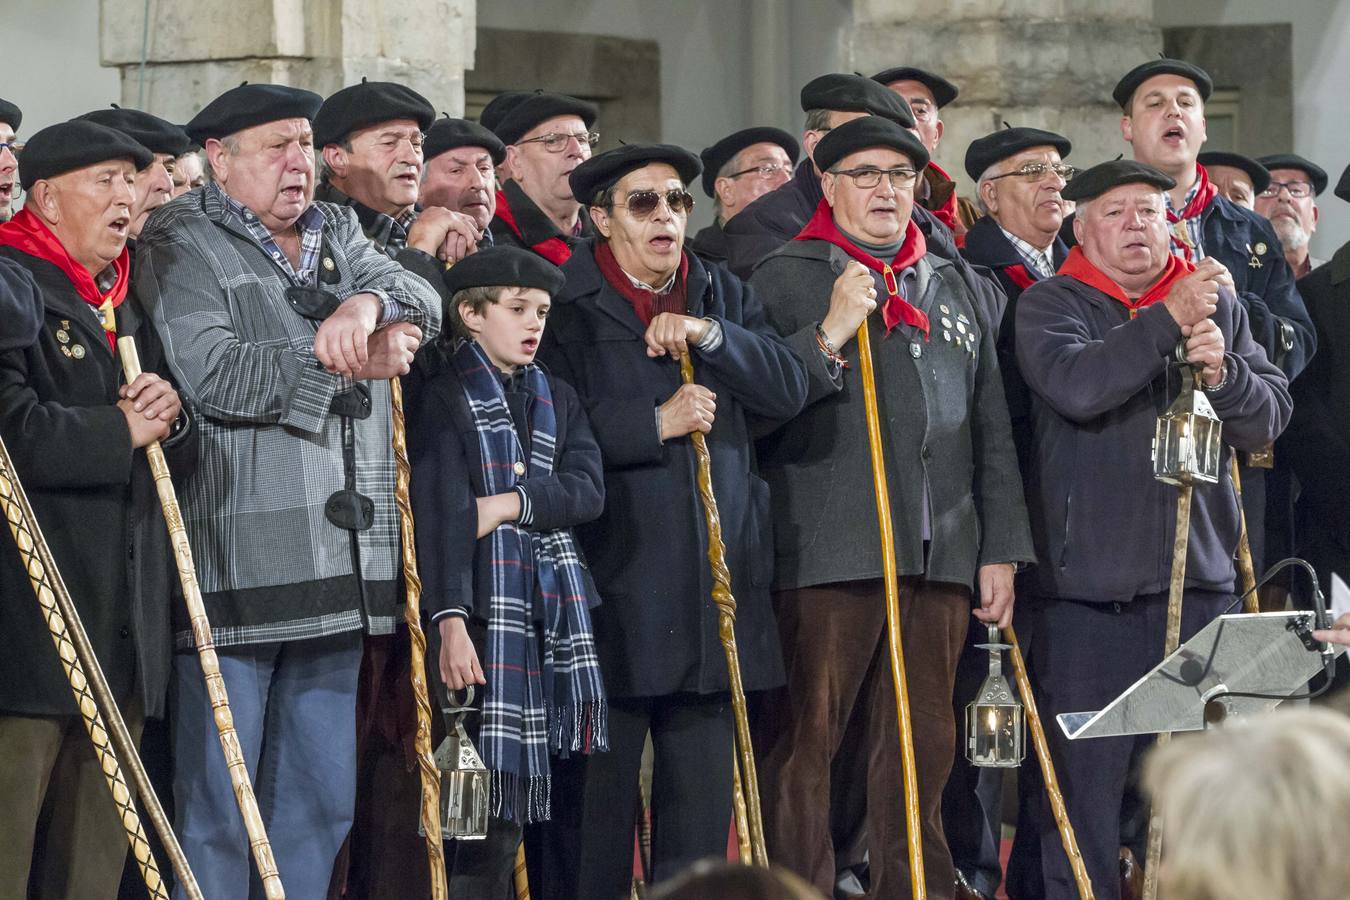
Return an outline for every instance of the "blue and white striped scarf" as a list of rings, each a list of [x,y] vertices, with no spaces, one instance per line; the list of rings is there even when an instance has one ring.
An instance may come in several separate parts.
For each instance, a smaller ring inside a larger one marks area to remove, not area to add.
[[[479,751],[492,775],[491,815],[520,823],[550,819],[550,751],[562,756],[607,750],[606,702],[590,623],[587,581],[570,529],[538,532],[505,523],[491,532],[491,594],[484,669],[486,680]],[[479,440],[485,496],[508,492],[522,479],[515,467],[524,458],[504,391],[492,366],[475,342],[464,341],[453,356]],[[520,373],[532,400],[529,425],[531,451],[527,466],[528,477],[552,475],[557,427],[551,392],[543,371],[532,363]],[[543,621],[542,660],[535,621]]]

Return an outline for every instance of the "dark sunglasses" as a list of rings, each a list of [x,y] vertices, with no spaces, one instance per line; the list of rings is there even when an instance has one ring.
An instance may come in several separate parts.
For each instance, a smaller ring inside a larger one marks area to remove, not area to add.
[[[627,195],[626,204],[615,206],[623,206],[636,218],[641,219],[653,215],[663,199],[673,214],[690,214],[695,204],[695,199],[690,193],[682,189],[673,189],[663,193],[652,190],[641,190],[632,192]]]

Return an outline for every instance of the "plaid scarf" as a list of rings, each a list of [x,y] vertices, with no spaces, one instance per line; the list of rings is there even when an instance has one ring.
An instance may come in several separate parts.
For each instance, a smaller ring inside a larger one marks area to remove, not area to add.
[[[492,777],[491,815],[523,824],[550,819],[550,751],[562,756],[607,749],[606,704],[588,610],[588,593],[580,559],[570,530],[529,531],[507,522],[491,533],[491,594],[484,670],[487,678],[479,749]],[[452,355],[479,439],[485,496],[511,491],[520,478],[514,471],[523,454],[501,383],[477,344],[465,340]],[[538,478],[552,474],[557,427],[549,386],[542,370],[532,363],[522,371],[524,387],[533,397],[530,415],[531,450],[527,474]],[[535,620],[543,620],[542,660],[535,634]]]

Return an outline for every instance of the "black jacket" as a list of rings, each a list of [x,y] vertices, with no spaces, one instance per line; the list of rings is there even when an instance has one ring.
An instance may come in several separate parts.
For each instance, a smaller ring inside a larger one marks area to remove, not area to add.
[[[1016,316],[1019,369],[1032,393],[1033,443],[1026,490],[1039,563],[1025,577],[1036,596],[1099,602],[1128,602],[1137,596],[1167,591],[1171,569],[1177,489],[1154,478],[1150,451],[1158,417],[1177,396],[1178,372],[1168,364],[1181,332],[1162,302],[1144,308],[1132,319],[1123,303],[1066,275],[1034,284],[1020,296]],[[1226,339],[1227,384],[1207,396],[1222,424],[1223,454],[1219,483],[1194,488],[1185,585],[1228,593],[1234,586],[1234,556],[1239,536],[1239,511],[1229,474],[1230,449],[1251,450],[1270,444],[1287,425],[1291,408],[1287,380],[1251,337],[1244,307],[1225,289],[1213,317]]]
[[[698,232],[688,243],[688,248],[709,263],[727,262],[728,257],[727,239],[721,223],[715,221]]]
[[[974,587],[979,565],[1033,560],[1021,481],[1011,442],[993,335],[975,298],[951,261],[928,255],[918,265],[913,304],[926,312],[932,324],[927,341],[918,330],[901,324],[887,337],[878,312],[869,321],[888,470],[898,572]],[[843,354],[853,365],[834,379],[816,342],[816,328],[828,309],[832,286],[849,259],[841,250],[822,240],[790,242],[762,263],[750,284],[765,297],[769,320],[806,363],[811,380],[807,407],[801,414],[759,441],[760,466],[772,492],[776,545],[776,589],[882,577],[882,566],[862,386],[855,341],[844,345]],[[931,540],[925,547],[923,531],[925,481],[928,487]]]
[[[568,281],[553,304],[540,355],[558,376],[574,386],[586,408],[604,460],[606,498],[604,515],[577,530],[604,602],[594,615],[599,656],[611,696],[654,696],[682,692],[710,693],[728,690],[725,655],[718,637],[718,614],[712,600],[704,513],[698,496],[693,445],[688,436],[660,442],[655,412],[682,384],[678,365],[667,358],[648,358],[643,337],[645,330],[629,302],[604,280],[589,243],[580,246],[563,269]],[[771,331],[755,293],[720,266],[707,266],[691,254],[688,273],[688,313],[720,322],[724,340],[714,351],[693,353],[696,380],[716,393],[717,417],[707,440],[712,462],[712,476],[737,606],[736,635],[746,689],[763,689],[781,684],[783,675],[779,638],[768,595],[772,565],[768,488],[754,473],[748,415],[788,418],[800,410],[807,391],[802,361]]]
[[[552,221],[524,192],[514,180],[508,180],[503,184],[498,201],[498,211],[489,226],[495,246],[506,246],[530,250],[537,244],[552,238],[562,239],[573,251],[580,241],[594,236],[594,227],[584,206],[580,213],[581,233],[577,236],[563,234]],[[500,215],[503,196],[520,231],[519,236]]]
[[[0,255],[0,322],[4,323],[0,331],[0,352],[25,347],[35,340],[42,324],[42,304],[40,291],[32,277],[24,267]]]
[[[164,519],[144,451],[133,451],[124,415],[115,405],[123,379],[120,359],[112,353],[91,306],[78,296],[66,275],[53,264],[10,248],[0,248],[0,254],[31,272],[42,293],[44,320],[36,341],[23,349],[0,353],[0,429],[37,518],[113,692],[121,703],[138,693],[148,716],[162,716],[171,662],[171,603],[182,603]],[[0,542],[0,632],[5,635],[6,652],[0,654],[0,711],[22,715],[70,715],[76,712],[71,692],[15,545],[7,534]],[[134,335],[144,371],[167,374],[160,343],[133,293],[116,309],[119,336]],[[195,430],[186,423],[164,445],[171,471],[178,481],[190,474],[196,459]]]

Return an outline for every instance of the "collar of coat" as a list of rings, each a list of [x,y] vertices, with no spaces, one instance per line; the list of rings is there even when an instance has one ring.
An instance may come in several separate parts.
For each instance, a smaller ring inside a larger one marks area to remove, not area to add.
[[[999,269],[1015,265],[1024,265],[1025,262],[1018,251],[1003,233],[997,222],[991,216],[985,215],[975,222],[965,235],[964,255],[969,262],[993,269]],[[1057,268],[1068,255],[1068,246],[1057,235],[1050,249],[1050,256]]]
[[[593,305],[641,337],[647,331],[633,308],[632,304],[606,281],[594,256],[594,238],[577,244],[569,260],[562,267],[566,280],[564,287],[554,301],[555,305]],[[711,276],[705,265],[695,254],[685,253],[688,260],[687,289],[687,314],[696,317],[704,316],[705,298],[711,286]]]
[[[514,180],[506,180],[501,190],[506,199],[522,240],[527,244],[532,246],[552,238],[557,238],[569,242],[579,237],[592,237],[593,230],[586,207],[582,206],[579,215],[579,221],[581,226],[580,235],[564,234],[553,222],[523,190]]]

